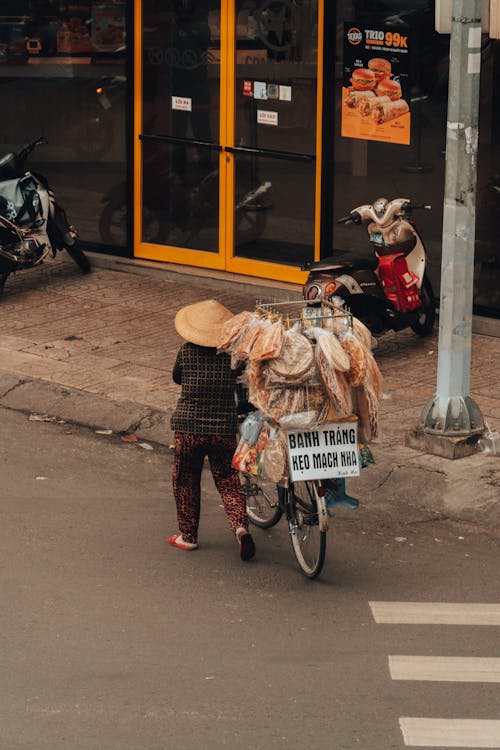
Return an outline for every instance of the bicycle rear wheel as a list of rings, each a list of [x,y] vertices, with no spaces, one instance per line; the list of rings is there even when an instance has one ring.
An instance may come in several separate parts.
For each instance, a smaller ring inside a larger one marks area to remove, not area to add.
[[[240,477],[243,489],[245,493],[248,517],[253,524],[261,528],[269,528],[277,523],[280,519],[282,515],[282,509],[279,501],[277,485],[261,477],[255,477],[244,473],[240,473]]]
[[[292,547],[301,572],[310,579],[317,577],[321,571],[324,563],[326,548],[326,532],[320,530],[317,504],[315,489],[315,483],[311,481],[299,481],[290,484],[288,491],[289,514],[288,521]]]

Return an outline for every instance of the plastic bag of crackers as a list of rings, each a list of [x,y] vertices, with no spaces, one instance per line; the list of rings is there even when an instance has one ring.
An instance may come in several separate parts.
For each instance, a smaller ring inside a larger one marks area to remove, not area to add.
[[[383,386],[381,373],[372,352],[375,341],[366,326],[338,305],[330,305],[325,309],[309,308],[302,302],[293,315],[281,313],[278,304],[270,309],[264,306],[252,312],[244,311],[234,316],[224,324],[218,348],[230,354],[233,368],[245,366],[241,379],[248,391],[248,399],[259,411],[268,423],[283,430],[307,430],[323,423],[357,416],[359,437],[362,443],[368,443],[378,435],[378,412]]]

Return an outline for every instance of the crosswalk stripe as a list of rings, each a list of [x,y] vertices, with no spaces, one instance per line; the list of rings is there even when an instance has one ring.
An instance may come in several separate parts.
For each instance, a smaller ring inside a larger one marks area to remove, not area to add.
[[[378,624],[424,624],[490,626],[500,625],[500,604],[481,604],[477,603],[467,604],[461,603],[417,602],[369,602],[373,617]]]
[[[446,681],[453,682],[481,682],[496,683],[500,682],[500,658],[453,657],[429,656],[389,655],[389,666],[392,680]]]
[[[399,721],[404,740],[406,746],[421,747],[436,747],[477,748],[482,750],[486,748],[500,748],[500,720],[448,719],[437,719],[402,717]]]

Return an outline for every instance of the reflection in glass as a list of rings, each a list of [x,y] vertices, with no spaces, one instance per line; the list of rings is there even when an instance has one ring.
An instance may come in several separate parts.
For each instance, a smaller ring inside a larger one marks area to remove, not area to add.
[[[171,0],[160,8],[155,0],[143,0],[143,132],[147,134],[164,134],[176,137],[217,143],[219,131],[220,12],[212,8],[213,3],[208,0],[197,2],[193,0]]]
[[[3,101],[10,104],[3,110],[0,140],[0,152],[16,150],[20,145],[40,135],[44,135],[49,144],[38,149],[29,166],[46,174],[71,221],[77,228],[82,241],[119,245],[122,253],[127,243],[126,232],[114,233],[108,231],[107,210],[111,202],[121,204],[122,226],[126,228],[126,86],[125,67],[126,1],[109,3],[68,3],[61,0],[26,1],[22,0],[2,0],[0,12],[0,84]]]
[[[315,154],[316,83],[317,73],[317,0],[297,0],[293,2],[278,0],[239,0],[236,4],[237,16],[236,43],[236,144],[297,153]],[[270,113],[266,124],[266,116],[258,113]]]
[[[435,34],[433,4],[425,0],[402,4],[388,0],[381,5],[364,0],[355,4],[355,16],[351,2],[340,0],[337,4],[337,61],[335,69],[334,146],[333,251],[349,252],[356,256],[365,256],[371,252],[362,228],[351,225],[337,225],[334,221],[361,204],[370,203],[382,196],[387,198],[406,197],[417,203],[432,204],[432,211],[419,213],[415,218],[427,250],[427,268],[435,293],[439,293],[441,257],[442,212],[444,194],[446,123],[449,43],[449,36]],[[411,46],[408,88],[411,111],[411,142],[409,146],[345,137],[341,136],[341,105],[340,96],[343,74],[344,37],[343,30],[345,22],[351,22],[355,18],[358,24],[371,28],[392,28],[407,35]]]
[[[494,94],[500,72],[500,41],[483,36],[483,45],[481,65],[480,118],[477,193],[476,229],[474,292],[474,301],[477,311],[490,317],[500,318],[500,244],[498,240],[499,232],[500,200],[500,108],[499,97]]]
[[[235,256],[297,266],[314,257],[314,219],[315,163],[291,161],[253,155],[249,156],[237,154],[235,160]]]
[[[219,197],[219,152],[214,149],[181,143],[173,144],[142,140],[143,164],[142,233],[142,241],[183,248],[199,249],[218,253]],[[182,171],[177,168],[182,163]]]

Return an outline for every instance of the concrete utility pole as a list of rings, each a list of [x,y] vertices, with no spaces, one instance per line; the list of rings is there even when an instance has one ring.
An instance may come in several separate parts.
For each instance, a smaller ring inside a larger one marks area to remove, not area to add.
[[[446,173],[444,207],[437,384],[437,392],[424,408],[421,417],[421,434],[428,452],[455,458],[473,451],[476,437],[484,431],[484,421],[480,410],[470,395],[474,252],[480,75],[481,59],[481,0],[454,0],[452,8],[446,153]]]

